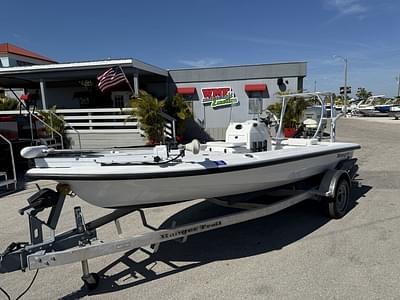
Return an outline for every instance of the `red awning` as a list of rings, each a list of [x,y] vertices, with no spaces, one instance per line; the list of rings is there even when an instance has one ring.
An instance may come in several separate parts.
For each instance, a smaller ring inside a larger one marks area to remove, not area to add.
[[[177,89],[177,93],[179,94],[186,95],[184,94],[188,95],[192,95],[195,94],[196,90],[196,88],[194,87],[178,87]]]
[[[245,85],[245,91],[248,92],[262,92],[267,90],[267,88],[266,84],[249,84]]]

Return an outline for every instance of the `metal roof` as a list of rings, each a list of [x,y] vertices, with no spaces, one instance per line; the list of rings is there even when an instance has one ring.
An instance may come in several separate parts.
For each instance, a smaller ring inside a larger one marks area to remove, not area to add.
[[[130,76],[136,72],[140,75],[158,75],[164,77],[168,76],[167,70],[151,65],[135,59],[130,58],[128,59],[113,59],[93,61],[64,63],[27,66],[0,68],[0,86],[5,87],[22,87],[32,84],[37,83],[42,79],[48,82],[57,81],[64,81],[80,79],[93,79],[104,70],[113,66],[121,66],[126,74]]]

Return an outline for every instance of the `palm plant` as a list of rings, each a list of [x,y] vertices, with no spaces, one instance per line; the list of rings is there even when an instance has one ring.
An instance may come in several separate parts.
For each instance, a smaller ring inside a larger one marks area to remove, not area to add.
[[[297,128],[300,124],[305,109],[315,101],[313,100],[305,100],[304,98],[296,97],[295,98],[291,98],[288,102],[286,106],[286,110],[282,120],[283,124],[283,128]],[[280,119],[280,116],[282,107],[282,103],[278,102],[269,106],[268,109],[273,113]]]
[[[129,118],[133,117],[138,119],[141,128],[144,132],[146,137],[150,144],[159,144],[162,139],[163,135],[164,125],[165,121],[161,114],[165,101],[160,101],[156,98],[146,92],[141,90],[139,93],[139,97],[131,100],[131,106],[133,109],[131,113],[133,115]]]
[[[43,117],[43,121],[50,126],[52,127],[50,128],[46,127],[47,134],[51,134],[53,130],[63,135],[64,135],[65,129],[65,124],[63,118],[63,116],[56,117],[56,106],[52,106],[48,111],[43,111],[45,110],[40,111],[40,115]]]

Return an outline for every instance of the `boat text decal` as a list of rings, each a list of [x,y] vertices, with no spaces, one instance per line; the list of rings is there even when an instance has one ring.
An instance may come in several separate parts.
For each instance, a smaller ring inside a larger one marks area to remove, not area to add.
[[[161,233],[160,236],[161,239],[167,239],[183,237],[187,235],[189,235],[197,233],[221,226],[223,222],[219,221],[213,221],[211,222],[193,226],[185,229],[179,229],[175,231],[165,233]]]

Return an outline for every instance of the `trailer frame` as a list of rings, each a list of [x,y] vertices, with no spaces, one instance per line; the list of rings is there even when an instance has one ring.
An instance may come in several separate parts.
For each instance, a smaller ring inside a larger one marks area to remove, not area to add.
[[[97,238],[97,228],[114,221],[119,237],[122,232],[119,219],[136,211],[140,216],[143,226],[150,228],[143,209],[131,208],[121,208],[85,224],[80,206],[74,208],[75,228],[57,235],[55,231],[59,220],[66,196],[73,196],[69,186],[64,184],[58,184],[56,190],[42,189],[28,199],[29,205],[19,211],[21,215],[26,214],[29,220],[30,243],[12,243],[0,256],[0,273],[40,269],[78,262],[82,264],[82,280],[88,289],[95,289],[99,283],[99,276],[95,273],[90,273],[88,260],[93,258],[126,251],[151,245],[155,253],[158,249],[160,243],[172,240],[180,240],[185,242],[189,236],[252,220],[270,215],[309,199],[318,200],[324,205],[329,216],[333,218],[342,218],[350,208],[350,186],[355,182],[355,178],[358,167],[355,159],[346,159],[333,169],[321,174],[317,184],[313,180],[304,189],[297,189],[293,186],[276,189],[262,192],[275,196],[281,196],[280,200],[268,204],[258,203],[238,201],[231,197],[206,199],[216,204],[245,210],[180,226],[173,225],[167,229],[157,229],[153,231],[111,241],[102,241]],[[37,218],[37,213],[47,208],[51,208],[47,222]],[[251,197],[257,194],[251,193],[240,197]],[[49,237],[44,237],[45,230],[50,232]]]

